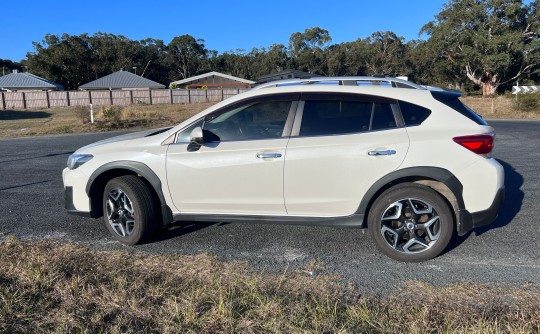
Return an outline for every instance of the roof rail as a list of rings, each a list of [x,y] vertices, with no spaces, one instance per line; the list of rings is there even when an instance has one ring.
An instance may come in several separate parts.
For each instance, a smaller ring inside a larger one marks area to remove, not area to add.
[[[304,79],[288,79],[269,82],[254,86],[252,89],[256,90],[264,88],[297,85],[321,84],[328,83],[336,83],[339,85],[344,85],[355,86],[364,84],[379,85],[382,83],[386,83],[392,87],[400,88],[421,89],[423,90],[428,89],[424,86],[418,85],[412,82],[394,77],[372,76],[351,76],[347,77],[316,77]]]

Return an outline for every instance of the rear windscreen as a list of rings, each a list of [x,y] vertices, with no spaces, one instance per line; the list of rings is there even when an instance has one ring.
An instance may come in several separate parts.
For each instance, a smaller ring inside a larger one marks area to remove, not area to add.
[[[431,91],[432,96],[437,100],[441,102],[470,119],[476,123],[480,125],[488,125],[483,118],[476,113],[471,109],[462,103],[458,98],[460,94],[456,94],[451,92],[441,91]]]

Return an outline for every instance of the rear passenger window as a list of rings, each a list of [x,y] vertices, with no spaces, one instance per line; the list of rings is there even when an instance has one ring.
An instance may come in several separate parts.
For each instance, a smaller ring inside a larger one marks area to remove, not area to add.
[[[390,104],[359,101],[338,100],[307,100],[305,102],[299,136],[331,135],[364,132],[374,130],[382,130],[396,127],[395,119]]]
[[[399,104],[404,121],[405,125],[408,126],[420,125],[431,113],[431,110],[417,105],[402,101],[399,101]]]

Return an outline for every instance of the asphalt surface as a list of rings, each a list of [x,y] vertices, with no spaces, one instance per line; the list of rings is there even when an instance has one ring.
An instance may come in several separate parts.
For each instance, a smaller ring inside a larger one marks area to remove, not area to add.
[[[396,262],[378,253],[366,229],[250,224],[213,224],[179,225],[161,235],[153,243],[132,247],[125,246],[112,240],[101,221],[68,215],[63,208],[63,188],[61,174],[69,154],[83,145],[119,134],[105,133],[40,137],[0,140],[0,238],[12,235],[25,240],[52,239],[88,244],[101,249],[124,249],[162,254],[195,254],[206,251],[226,261],[236,260],[247,261],[256,272],[280,272],[297,268],[312,270],[314,261],[323,264],[315,273],[337,274],[345,281],[367,291],[385,293],[403,285],[410,280],[420,280],[438,285],[461,282],[472,282],[517,285],[540,282],[540,121],[490,121],[498,133],[493,155],[502,163],[505,169],[507,195],[496,221],[463,237],[454,239],[450,250],[435,259],[422,263],[411,264]]]

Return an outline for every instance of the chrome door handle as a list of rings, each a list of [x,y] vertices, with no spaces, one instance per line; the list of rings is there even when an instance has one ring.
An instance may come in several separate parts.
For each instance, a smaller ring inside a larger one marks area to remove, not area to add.
[[[395,150],[383,150],[379,151],[369,151],[368,154],[370,156],[390,155],[393,155],[397,153]]]
[[[278,153],[258,153],[257,152],[256,157],[261,159],[276,158],[281,158],[282,156],[282,154]]]

